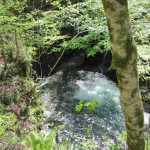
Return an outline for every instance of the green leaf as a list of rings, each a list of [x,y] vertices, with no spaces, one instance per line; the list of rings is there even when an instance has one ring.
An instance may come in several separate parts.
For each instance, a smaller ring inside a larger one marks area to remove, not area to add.
[[[95,108],[96,107],[92,104],[90,104],[89,107],[90,110],[94,110]]]
[[[84,106],[89,107],[91,104],[91,102],[86,102],[84,105]]]
[[[99,106],[99,102],[97,100],[93,99],[91,99],[92,104],[95,106]]]
[[[81,99],[79,103],[79,104],[83,104],[85,100],[86,99]]]
[[[80,104],[75,106],[75,110],[78,112],[80,112],[83,106],[83,104]]]
[[[56,6],[60,4],[59,1],[55,1],[51,4],[55,6]]]

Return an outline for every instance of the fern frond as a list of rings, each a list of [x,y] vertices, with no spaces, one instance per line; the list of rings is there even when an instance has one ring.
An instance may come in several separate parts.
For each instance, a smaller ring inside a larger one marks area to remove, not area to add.
[[[55,128],[51,133],[46,136],[45,135],[44,143],[44,147],[45,149],[43,150],[51,150],[53,146],[54,143],[53,143],[55,136],[56,138],[56,134],[57,132]]]

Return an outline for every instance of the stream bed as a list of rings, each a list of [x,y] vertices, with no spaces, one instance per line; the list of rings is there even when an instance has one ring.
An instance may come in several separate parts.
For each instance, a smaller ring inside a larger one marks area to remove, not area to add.
[[[116,136],[122,132],[125,129],[123,116],[119,102],[119,91],[115,83],[111,81],[103,75],[97,72],[86,71],[80,70],[70,70],[68,71],[60,71],[53,75],[49,78],[45,79],[39,86],[39,88],[42,92],[42,97],[44,109],[44,113],[46,117],[45,120],[45,124],[44,129],[45,127],[46,132],[50,132],[52,128],[61,125],[65,125],[64,129],[62,129],[57,135],[56,140],[59,144],[64,141],[69,141],[72,145],[75,149],[79,145],[84,149],[93,149],[91,148],[85,148],[84,145],[85,142],[90,143],[89,145],[93,145],[90,142],[94,143],[93,150],[103,150],[107,149],[112,143],[116,142]],[[92,99],[98,100],[99,106],[92,111],[86,108],[82,108],[80,112],[75,111],[75,107],[81,99],[86,99],[84,100],[88,101]]]

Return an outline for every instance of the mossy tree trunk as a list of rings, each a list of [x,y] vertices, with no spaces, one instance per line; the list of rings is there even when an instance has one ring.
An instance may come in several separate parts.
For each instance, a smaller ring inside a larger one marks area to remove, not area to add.
[[[144,123],[143,110],[142,103],[140,99],[139,85],[137,69],[137,51],[133,38],[130,22],[129,16],[128,5],[127,0],[102,0],[107,20],[110,36],[112,48],[112,65],[116,70],[117,76],[120,92],[120,101],[125,120],[126,129],[127,133],[127,140],[128,150],[144,150],[145,145],[144,138]]]

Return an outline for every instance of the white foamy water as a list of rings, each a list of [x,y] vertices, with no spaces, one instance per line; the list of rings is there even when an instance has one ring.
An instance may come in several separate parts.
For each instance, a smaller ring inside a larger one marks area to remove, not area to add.
[[[104,76],[101,74],[96,73],[92,72],[89,72],[79,71],[80,76],[84,76],[84,78],[76,81],[76,86],[77,84],[78,88],[75,92],[74,94],[74,98],[79,99],[85,98],[85,99],[89,100],[93,98],[100,102],[101,102],[108,97],[110,98],[111,96],[111,100],[116,102],[119,103],[119,90],[117,86],[113,82],[109,80]]]

